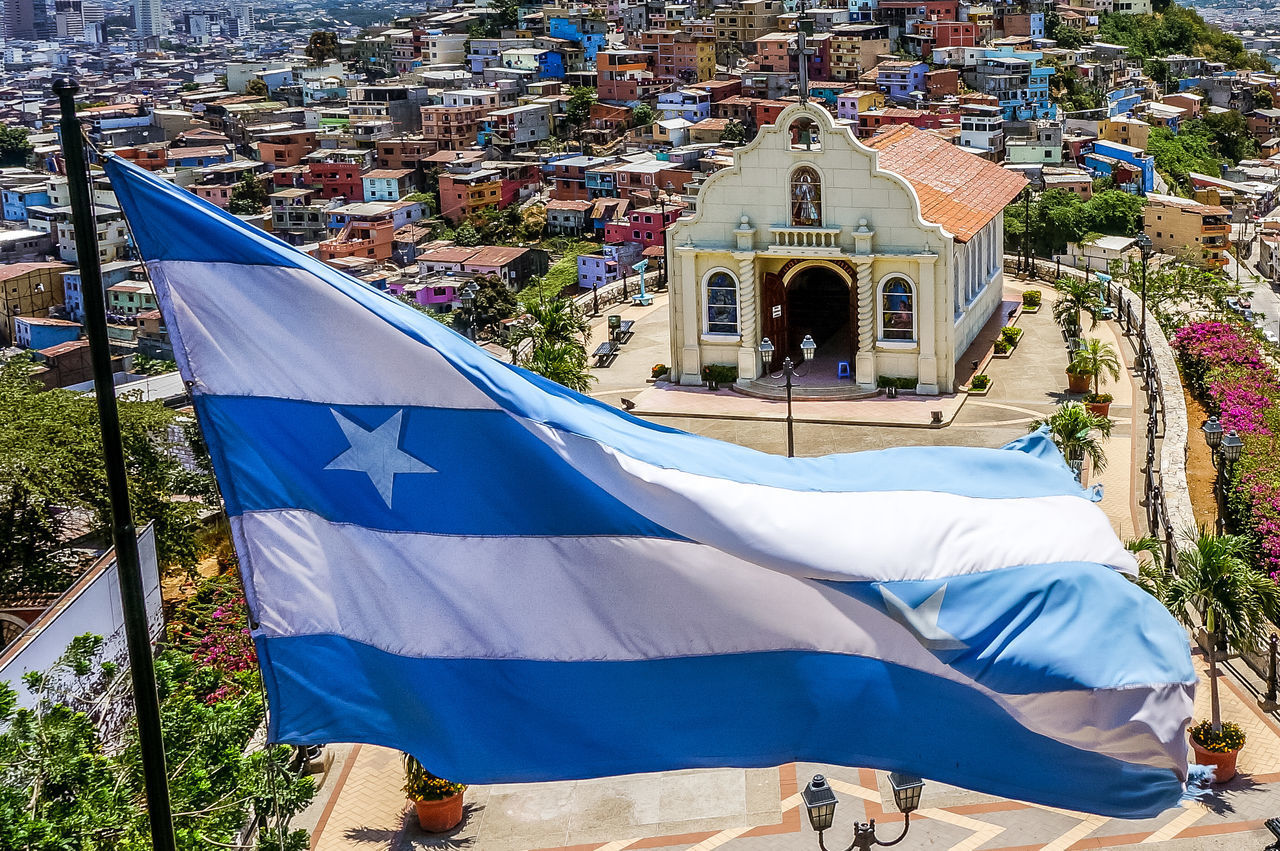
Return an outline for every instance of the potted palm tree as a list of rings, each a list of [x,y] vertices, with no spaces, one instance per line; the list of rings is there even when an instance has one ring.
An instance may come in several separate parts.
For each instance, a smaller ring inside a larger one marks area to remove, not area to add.
[[[461,822],[463,815],[463,794],[466,788],[464,784],[452,782],[431,773],[412,755],[405,753],[402,757],[406,780],[403,789],[414,804],[419,821],[423,831],[437,833],[451,830]]]
[[[1110,394],[1099,393],[1103,377],[1108,375],[1113,382],[1120,378],[1120,361],[1114,346],[1097,338],[1088,338],[1082,341],[1078,349],[1074,352],[1071,363],[1068,368],[1069,384],[1075,376],[1088,377],[1093,390],[1085,396],[1084,402],[1089,411],[1103,417],[1108,416],[1112,398]]]
[[[1097,286],[1086,280],[1069,277],[1058,278],[1053,286],[1059,294],[1053,306],[1053,318],[1062,329],[1066,338],[1078,337],[1082,326],[1082,315],[1088,312],[1091,330],[1098,324],[1094,312],[1099,304]]]
[[[1050,416],[1032,421],[1029,430],[1034,431],[1047,427],[1049,435],[1079,479],[1083,481],[1083,467],[1086,457],[1095,473],[1105,469],[1106,459],[1101,443],[1111,435],[1112,423],[1108,418],[1096,415],[1077,402],[1068,402],[1063,404]]]
[[[1244,536],[1208,534],[1203,528],[1186,533],[1191,546],[1178,551],[1173,574],[1146,573],[1144,584],[1179,621],[1194,631],[1202,631],[1209,661],[1210,704],[1211,718],[1194,725],[1188,733],[1196,764],[1213,766],[1216,782],[1225,782],[1235,776],[1238,753],[1246,739],[1239,725],[1222,721],[1217,676],[1218,648],[1225,646],[1228,652],[1245,653],[1259,648],[1268,634],[1268,623],[1280,613],[1280,588],[1271,578],[1249,566],[1247,558],[1249,542]]]

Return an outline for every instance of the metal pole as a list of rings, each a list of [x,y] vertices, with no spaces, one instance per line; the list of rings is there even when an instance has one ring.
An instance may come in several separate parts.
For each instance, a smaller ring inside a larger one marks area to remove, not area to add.
[[[147,806],[154,851],[176,851],[151,644],[134,522],[131,514],[126,469],[111,367],[100,262],[80,123],[76,115],[75,96],[80,86],[71,78],[61,78],[52,84],[61,106],[60,128],[83,296],[86,334],[88,339],[103,446],[103,459],[109,492],[112,536],[115,548],[126,639],[136,711]]]
[[[792,385],[793,366],[789,357],[784,360],[783,366],[786,382],[787,416],[787,432],[788,458],[794,457],[794,426],[792,406]]]
[[[1270,637],[1269,646],[1269,660],[1267,684],[1267,689],[1265,697],[1266,701],[1272,703],[1276,703],[1277,699],[1277,662],[1278,648],[1280,648],[1280,637],[1274,634]]]
[[[1141,298],[1140,337],[1145,340],[1146,336],[1145,332],[1147,316],[1146,306],[1147,292],[1147,274],[1149,261],[1145,252],[1141,253],[1142,261]]]

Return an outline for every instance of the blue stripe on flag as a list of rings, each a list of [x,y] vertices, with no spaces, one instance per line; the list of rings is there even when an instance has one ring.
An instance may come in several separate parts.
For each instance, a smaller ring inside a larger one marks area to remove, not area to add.
[[[996,571],[951,576],[943,580],[864,582],[821,581],[825,586],[851,596],[898,620],[944,663],[994,691],[1009,695],[1084,689],[1107,689],[1167,683],[1196,683],[1196,678],[1184,632],[1155,598],[1112,569],[1095,564],[1069,563],[1012,566]],[[1082,653],[1079,648],[1103,648],[1106,652]],[[931,643],[930,627],[938,629]]]
[[[1120,817],[1150,817],[1177,804],[1183,787],[1171,770],[1133,764],[1076,748],[1027,730],[990,699],[968,687],[874,659],[812,652],[776,652],[629,662],[545,662],[479,659],[451,660],[400,657],[335,635],[258,639],[260,654],[270,662],[271,740],[289,743],[368,742],[410,751],[435,773],[466,783],[547,781],[696,767],[759,767],[806,761],[925,773],[928,778],[996,795]],[[342,676],[342,688],[314,675],[321,669]]]
[[[497,410],[339,406],[271,398],[200,396],[198,401],[211,444],[225,454],[224,484],[229,513],[298,507],[329,519],[389,530],[465,534],[491,528],[493,534],[641,534],[674,537],[673,533],[646,521],[578,472],[512,416]],[[991,499],[1063,494],[1058,468],[1018,452],[984,449],[914,447],[804,459],[789,459],[691,435],[675,434],[662,440],[610,415],[594,423],[573,423],[590,434],[607,427],[611,444],[623,452],[660,466],[720,478],[729,470],[740,481],[802,491],[857,492],[924,490]],[[379,497],[368,475],[354,471],[324,469],[350,445],[334,413],[372,429],[402,410],[402,449],[440,473],[397,475],[391,512]],[[1067,493],[1082,494],[1066,472]]]
[[[638,535],[668,538],[679,537],[631,510],[556,456],[554,452],[504,411],[323,405],[299,401],[242,397],[199,397],[203,425],[220,451],[221,480],[228,514],[287,508],[307,509],[329,520],[385,530],[461,535]],[[341,416],[367,432],[379,427],[402,410],[399,447],[410,457],[436,470],[431,473],[401,473],[394,476],[390,509],[369,474],[357,470],[327,469],[351,446],[337,419]]]

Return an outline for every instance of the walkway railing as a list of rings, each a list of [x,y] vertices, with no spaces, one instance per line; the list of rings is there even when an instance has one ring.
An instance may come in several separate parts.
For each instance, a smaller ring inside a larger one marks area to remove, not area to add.
[[[1172,565],[1176,547],[1176,536],[1182,530],[1196,527],[1186,481],[1187,424],[1186,407],[1175,357],[1159,324],[1148,310],[1144,336],[1139,297],[1115,281],[1098,282],[1104,303],[1114,309],[1116,318],[1133,348],[1134,368],[1143,390],[1145,420],[1143,461],[1143,505],[1146,516],[1147,533],[1161,542],[1167,564]],[[1050,291],[1056,275],[1086,278],[1088,273],[1037,260],[1035,273]],[[1005,256],[1006,272],[1017,273],[1018,257]]]

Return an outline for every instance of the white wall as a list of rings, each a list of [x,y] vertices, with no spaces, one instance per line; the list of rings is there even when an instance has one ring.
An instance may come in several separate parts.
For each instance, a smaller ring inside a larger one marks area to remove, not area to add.
[[[47,620],[39,619],[0,655],[0,682],[7,682],[17,693],[18,705],[32,707],[32,698],[20,679],[25,672],[46,670],[61,657],[72,639],[87,632],[104,637],[103,659],[127,667],[127,655],[117,569],[113,551],[109,551],[56,605],[60,607],[58,613]],[[164,625],[153,527],[149,523],[138,536],[144,590],[152,642],[160,635]]]

